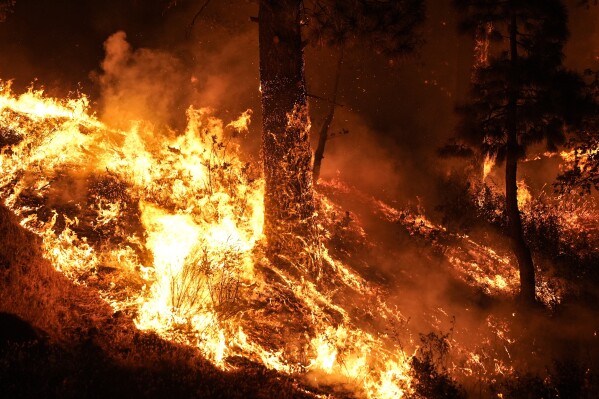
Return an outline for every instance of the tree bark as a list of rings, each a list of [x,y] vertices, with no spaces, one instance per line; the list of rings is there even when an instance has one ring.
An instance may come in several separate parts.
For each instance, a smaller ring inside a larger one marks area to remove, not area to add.
[[[264,204],[265,210],[265,233],[271,260],[278,255],[289,256],[301,249],[297,245],[305,246],[311,244],[309,235],[314,211],[309,134],[310,124],[307,107],[300,19],[300,8],[301,0],[260,0],[259,18],[260,74],[262,98],[263,124],[262,141],[264,175],[266,184]]]
[[[328,133],[335,114],[337,95],[344,55],[344,47],[342,46],[340,50],[340,53],[337,65],[332,96],[329,107],[329,111],[323,122],[323,124],[319,134],[319,139],[317,147],[314,154],[313,175],[313,179],[314,183],[317,183],[320,175],[321,165],[324,154],[326,143],[329,137]]]
[[[517,259],[520,275],[520,298],[526,303],[531,304],[535,302],[535,270],[530,250],[524,238],[521,217],[517,199],[517,170],[520,153],[518,139],[518,59],[517,36],[517,15],[513,12],[510,24],[510,51],[511,75],[508,82],[507,126],[506,169],[506,212],[508,219],[508,225],[511,244],[512,249]]]

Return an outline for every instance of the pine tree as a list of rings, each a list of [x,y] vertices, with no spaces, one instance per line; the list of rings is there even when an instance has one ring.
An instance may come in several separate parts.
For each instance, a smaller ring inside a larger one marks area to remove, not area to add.
[[[458,133],[472,143],[477,143],[483,152],[505,162],[505,208],[508,221],[507,233],[520,270],[520,298],[528,303],[535,302],[535,269],[530,249],[525,240],[520,212],[517,200],[517,168],[527,149],[533,143],[545,141],[549,149],[554,149],[565,141],[565,126],[576,122],[581,116],[579,105],[583,102],[583,81],[577,74],[568,71],[562,66],[564,44],[568,36],[566,9],[559,0],[454,0],[454,4],[461,17],[461,28],[465,31],[471,31],[486,24],[493,24],[489,37],[494,41],[489,56],[488,65],[478,68],[472,85],[470,102],[460,108],[461,120]]]

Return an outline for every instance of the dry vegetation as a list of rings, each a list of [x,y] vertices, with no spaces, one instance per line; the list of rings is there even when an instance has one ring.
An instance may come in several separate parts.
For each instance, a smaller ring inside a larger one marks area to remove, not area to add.
[[[160,140],[142,124],[129,132],[109,130],[85,111],[85,97],[66,104],[43,99],[40,93],[29,93],[20,99],[35,102],[47,114],[33,117],[27,105],[8,99],[23,110],[3,114],[12,128],[0,132],[5,174],[1,193],[9,209],[0,208],[1,311],[5,330],[16,334],[2,338],[0,392],[9,397],[241,397],[324,397],[413,398],[520,397],[522,392],[532,392],[534,397],[595,396],[597,392],[597,268],[597,210],[592,203],[529,195],[523,205],[526,234],[539,264],[538,295],[543,304],[533,309],[522,308],[513,298],[518,290],[517,268],[504,237],[503,198],[496,188],[472,180],[472,176],[458,176],[447,182],[446,201],[439,207],[441,224],[419,203],[397,207],[339,181],[321,181],[308,245],[300,238],[290,241],[286,261],[278,264],[266,260],[261,224],[262,185],[235,156],[227,127],[204,111],[189,109],[190,125],[184,135],[169,134]]]
[[[122,314],[113,312],[94,290],[74,283],[55,270],[41,255],[39,238],[19,226],[15,217],[6,208],[0,208],[0,258],[3,266],[0,272],[0,312],[0,323],[3,331],[0,344],[0,396],[7,398],[35,398],[46,397],[69,398],[160,398],[169,397],[236,398],[310,398],[315,396],[292,379],[241,358],[230,360],[239,367],[236,371],[224,372],[202,357],[196,349],[166,341],[151,333],[138,331],[131,320]],[[26,327],[7,314],[16,314],[33,327]],[[34,335],[23,335],[22,330],[32,329]],[[11,335],[11,331],[16,331],[18,335]]]
[[[137,331],[129,315],[120,312],[114,313],[93,288],[74,283],[55,270],[41,255],[39,238],[20,227],[13,215],[2,207],[0,214],[2,275],[1,311],[16,314],[35,327],[39,342],[15,342],[2,348],[0,390],[8,397],[127,397],[159,398],[163,396],[217,398],[307,398],[325,392],[333,397],[353,396],[335,383],[308,389],[305,383],[240,357],[227,359],[237,370],[226,372],[216,368],[195,349],[164,340],[152,333]],[[442,292],[430,292],[426,295],[443,295],[446,318],[426,304],[417,305],[409,314],[422,313],[422,320],[406,321],[413,326],[399,326],[389,334],[401,344],[405,343],[407,330],[420,332],[419,349],[411,359],[414,398],[496,397],[499,393],[505,398],[570,397],[593,398],[598,392],[595,323],[596,313],[580,293],[567,295],[552,310],[542,309],[512,317],[513,305],[507,296],[469,289],[464,280],[443,276],[451,281]],[[322,210],[323,239],[334,255],[343,259],[363,277],[390,289],[396,285],[406,301],[424,282],[452,272],[453,265],[446,260],[447,249],[464,244],[451,233],[416,217],[413,209],[404,209],[395,216],[376,199],[339,184],[321,188],[334,200],[345,205],[341,207],[321,198],[327,205]],[[375,271],[367,262],[383,262],[377,255],[400,242],[413,254],[400,254],[394,269],[386,270],[380,263]],[[416,258],[434,261],[432,266],[421,265],[409,275],[403,263]],[[473,308],[485,322],[477,325],[461,309],[465,306]],[[194,284],[208,283],[189,274],[190,282],[177,292],[188,295]],[[537,228],[531,231],[531,240],[554,239]],[[472,224],[473,231],[490,222],[481,219]],[[220,297],[212,299],[224,305],[233,297]],[[393,225],[396,234],[382,233],[376,229],[387,230]],[[574,276],[570,286],[579,286],[580,276]],[[534,217],[537,226],[549,223]],[[581,265],[575,258],[569,257],[571,265]],[[430,322],[437,317],[444,319],[439,322]],[[346,213],[350,207],[359,211]],[[495,369],[502,363],[506,369]]]

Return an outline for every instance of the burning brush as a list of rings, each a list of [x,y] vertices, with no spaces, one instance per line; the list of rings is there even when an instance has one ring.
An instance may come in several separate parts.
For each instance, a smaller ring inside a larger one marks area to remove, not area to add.
[[[321,278],[314,278],[300,262],[295,266],[299,273],[272,265],[265,259],[262,245],[263,183],[239,157],[235,136],[247,130],[250,113],[226,125],[204,109],[188,109],[188,125],[184,132],[159,131],[139,121],[126,131],[109,128],[88,112],[88,99],[52,100],[34,89],[15,97],[8,83],[2,83],[0,101],[0,143],[2,147],[0,189],[4,204],[20,217],[20,224],[41,237],[45,257],[73,282],[97,289],[114,310],[129,315],[140,330],[153,330],[165,338],[197,347],[219,367],[231,369],[233,356],[243,356],[285,373],[310,376],[313,381],[341,383],[369,398],[397,398],[411,392],[410,356],[377,327],[391,319],[401,323],[401,315],[387,307],[368,283],[341,263],[333,260],[322,246],[314,256],[323,264]],[[369,322],[359,319],[364,312],[375,316]]]

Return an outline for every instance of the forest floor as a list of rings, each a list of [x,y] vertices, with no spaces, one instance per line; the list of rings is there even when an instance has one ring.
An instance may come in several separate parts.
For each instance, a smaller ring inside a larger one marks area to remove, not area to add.
[[[467,235],[452,233],[427,219],[419,209],[394,207],[344,184],[331,181],[320,185],[319,193],[345,212],[327,243],[332,256],[348,265],[355,273],[380,288],[387,304],[399,310],[406,321],[397,337],[401,345],[421,348],[416,355],[430,379],[423,378],[415,391],[415,397],[551,397],[586,398],[599,397],[599,310],[596,305],[596,291],[567,296],[565,283],[557,288],[547,285],[547,302],[535,309],[523,309],[514,299],[515,283],[507,245],[499,234],[486,228]],[[327,386],[316,388],[301,378],[292,377],[243,358],[229,359],[236,367],[231,371],[223,371],[204,359],[196,349],[162,339],[154,333],[138,330],[130,317],[111,308],[93,288],[72,282],[54,268],[42,255],[40,238],[21,227],[17,218],[4,207],[0,207],[0,312],[0,397],[13,398],[193,398],[299,398],[352,396]]]

